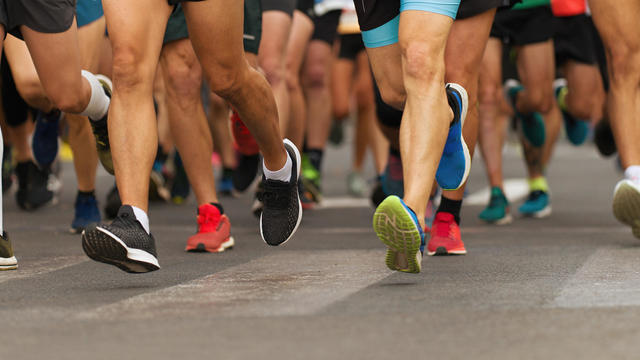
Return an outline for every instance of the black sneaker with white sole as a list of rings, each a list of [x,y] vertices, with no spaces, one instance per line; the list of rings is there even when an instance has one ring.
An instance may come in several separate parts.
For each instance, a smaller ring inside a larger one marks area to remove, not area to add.
[[[263,239],[268,245],[275,246],[281,245],[290,239],[298,228],[302,218],[302,207],[300,201],[298,189],[298,182],[300,171],[300,154],[294,144],[289,139],[284,140],[285,148],[292,161],[292,174],[289,182],[267,179],[263,176],[262,182],[264,190],[261,196],[264,205],[260,219],[260,232]]]
[[[120,208],[116,218],[110,225],[102,224],[88,226],[82,234],[82,247],[86,254],[93,260],[116,266],[122,270],[131,273],[144,273],[161,269],[158,263],[154,237],[148,234],[137,220],[131,206],[125,205]]]

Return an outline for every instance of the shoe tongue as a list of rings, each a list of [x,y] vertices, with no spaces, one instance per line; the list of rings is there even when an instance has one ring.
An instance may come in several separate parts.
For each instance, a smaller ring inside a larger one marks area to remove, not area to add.
[[[449,222],[453,221],[454,219],[454,218],[453,214],[446,212],[438,212],[436,215],[436,221]]]

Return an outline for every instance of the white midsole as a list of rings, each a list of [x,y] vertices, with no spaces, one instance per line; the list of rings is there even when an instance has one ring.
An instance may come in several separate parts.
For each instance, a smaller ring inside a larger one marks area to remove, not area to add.
[[[7,258],[0,257],[0,266],[12,266],[17,264],[17,260],[14,255],[13,257]]]
[[[127,250],[127,257],[132,260],[148,263],[152,264],[160,268],[158,261],[153,255],[143,250],[131,248],[127,247],[126,244],[115,235],[109,231],[101,227],[97,227],[97,229],[110,237],[119,243]]]

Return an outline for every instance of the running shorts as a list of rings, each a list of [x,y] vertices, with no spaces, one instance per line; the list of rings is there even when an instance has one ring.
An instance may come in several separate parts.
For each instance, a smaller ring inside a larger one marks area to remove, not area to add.
[[[104,16],[101,0],[77,0],[76,11],[77,9],[77,26],[80,27],[87,25],[99,19]]]
[[[597,56],[592,31],[597,31],[590,17],[585,15],[575,15],[577,16],[559,17],[556,20],[557,26],[554,38],[554,44],[557,64],[561,65],[570,60],[589,65],[595,65],[597,62]]]
[[[518,10],[502,10],[497,12],[495,18],[491,31],[491,37],[498,38],[504,42],[512,46],[520,46],[548,41],[553,38],[556,28],[556,19],[553,15],[549,6],[542,6],[534,8]]]
[[[357,34],[348,34],[340,35],[340,46],[338,54],[338,58],[350,60],[354,61],[359,53],[365,50],[364,44],[361,35],[356,33]]]
[[[365,46],[369,48],[380,47],[398,43],[399,16],[400,12],[410,10],[416,10],[430,12],[444,15],[455,19],[460,2],[460,0],[355,0],[354,2]]]
[[[332,10],[320,16],[314,17],[314,31],[311,40],[318,40],[323,41],[329,44],[329,45],[333,45],[336,36],[342,10]]]
[[[262,8],[262,12],[271,11],[280,11],[285,13],[292,17],[294,11],[297,7],[297,0],[261,0]]]
[[[14,128],[26,122],[30,108],[18,93],[8,62],[3,51],[0,64],[1,80],[1,95],[3,104],[10,104],[10,106],[4,106],[2,107],[7,125]]]
[[[190,2],[205,1],[203,0],[167,0],[169,4],[169,5],[174,6],[178,5],[181,2]]]
[[[313,20],[314,16],[314,0],[297,0],[297,4],[296,9],[297,10],[303,13]]]
[[[243,36],[244,50],[257,55],[261,37],[261,18],[262,14],[260,6],[260,0],[245,0],[244,5],[244,32]],[[168,21],[163,41],[164,44],[174,41],[184,39],[189,37],[185,16],[181,6],[178,5],[170,17]]]
[[[35,31],[43,33],[60,33],[69,29],[73,22],[75,15],[76,0],[0,0],[0,21],[5,27],[5,31],[12,34],[17,37],[22,39],[19,27],[23,25]]]
[[[505,0],[461,0],[456,17],[456,19],[464,19],[472,17],[480,14],[492,9],[500,7],[505,5]]]

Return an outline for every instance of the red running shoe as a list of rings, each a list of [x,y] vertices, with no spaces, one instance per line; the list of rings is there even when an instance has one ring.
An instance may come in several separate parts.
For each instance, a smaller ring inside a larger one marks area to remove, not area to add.
[[[226,249],[234,246],[234,239],[230,235],[230,223],[228,217],[220,212],[216,206],[209,204],[204,204],[199,207],[197,220],[198,224],[198,233],[190,237],[187,242],[186,251],[199,252],[222,252]]]
[[[231,124],[232,132],[235,142],[235,146],[237,150],[240,154],[250,156],[259,154],[259,147],[257,143],[252,135],[249,130],[240,118],[238,114],[234,109],[231,116]]]
[[[454,217],[451,213],[443,212],[438,212],[436,215],[435,220],[431,229],[431,237],[427,246],[427,253],[429,256],[438,255],[462,255],[466,254],[466,250],[464,244],[461,239],[460,229],[457,223],[455,222]]]

